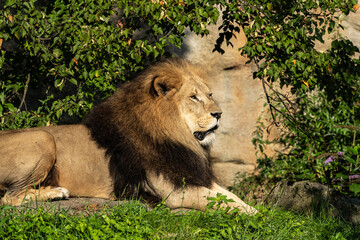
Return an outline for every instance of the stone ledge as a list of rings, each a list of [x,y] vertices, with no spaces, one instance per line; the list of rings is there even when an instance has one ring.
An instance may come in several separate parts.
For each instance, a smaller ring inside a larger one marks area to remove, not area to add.
[[[360,199],[351,198],[345,195],[334,192],[326,186],[319,183],[307,181],[296,182],[294,183],[285,180],[278,183],[272,190],[268,196],[266,203],[283,208],[287,210],[304,213],[316,213],[323,209],[327,209],[335,216],[340,216],[349,221],[356,224],[360,224]]]

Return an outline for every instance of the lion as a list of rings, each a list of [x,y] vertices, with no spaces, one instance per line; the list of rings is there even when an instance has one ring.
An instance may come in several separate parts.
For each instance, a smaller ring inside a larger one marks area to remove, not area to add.
[[[205,75],[200,67],[182,59],[172,59],[151,66],[132,81],[124,83],[118,88],[117,92],[94,108],[81,124],[32,128],[0,132],[0,190],[7,191],[1,200],[2,204],[18,205],[31,201],[43,201],[74,197],[90,197],[112,199],[143,193],[150,194],[164,201],[170,209],[185,208],[204,210],[208,203],[207,197],[215,197],[220,193],[235,201],[228,203],[231,208],[238,208],[242,213],[255,214],[257,210],[246,204],[235,195],[217,184],[209,157],[209,149],[215,138],[215,131],[218,127],[222,112],[213,99],[212,94],[205,81]]]

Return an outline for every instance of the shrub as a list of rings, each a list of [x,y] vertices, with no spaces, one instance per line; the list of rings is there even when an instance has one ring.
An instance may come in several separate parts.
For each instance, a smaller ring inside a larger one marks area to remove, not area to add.
[[[151,62],[158,61],[165,53],[165,48],[170,44],[179,47],[186,27],[199,34],[209,33],[204,26],[217,20],[219,13],[215,7],[205,1],[142,1],[138,0],[132,1],[116,0],[110,1],[96,0],[65,1],[7,0],[4,6],[1,6],[0,25],[0,72],[0,108],[1,130],[69,122],[73,122],[80,119],[92,108],[93,104],[102,100],[111,94],[121,82],[126,81]]]
[[[339,190],[357,197],[360,191],[359,179],[360,165],[358,150],[360,141],[357,135],[360,125],[359,92],[360,84],[360,60],[356,55],[360,51],[351,41],[344,39],[338,31],[342,26],[342,19],[351,11],[358,10],[357,1],[308,1],[233,1],[228,3],[224,2],[224,20],[221,33],[216,46],[217,50],[221,52],[221,45],[224,41],[230,44],[235,31],[240,31],[235,23],[244,23],[244,31],[249,41],[242,49],[242,54],[246,56],[258,66],[258,70],[254,73],[254,77],[262,81],[266,95],[271,115],[269,120],[275,125],[282,128],[282,135],[275,141],[282,145],[285,150],[277,153],[273,158],[265,155],[257,161],[264,178],[275,180],[283,179],[298,180],[308,179],[323,182]],[[253,140],[260,154],[264,154],[263,149],[270,142],[265,139],[265,125],[260,122]],[[316,41],[323,42],[324,34],[333,34],[334,38],[329,49],[323,52],[319,51],[315,48]],[[291,90],[291,94],[287,95],[277,90],[275,86],[286,87]],[[325,164],[326,159],[332,156],[333,160],[330,164]]]

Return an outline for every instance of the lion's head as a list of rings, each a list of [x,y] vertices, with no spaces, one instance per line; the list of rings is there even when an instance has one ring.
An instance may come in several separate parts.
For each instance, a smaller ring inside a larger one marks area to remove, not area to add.
[[[212,93],[205,82],[205,76],[200,67],[190,64],[184,60],[173,61],[166,62],[154,67],[152,86],[155,94],[155,98],[160,98],[156,101],[162,101],[162,107],[167,106],[165,109],[174,115],[174,111],[177,107],[179,116],[184,121],[195,139],[203,146],[209,146],[215,139],[214,131],[219,127],[219,123],[222,112],[220,108],[215,102],[212,96]],[[165,102],[170,102],[172,105],[172,110],[168,109],[168,104]],[[174,124],[170,122],[169,124]]]
[[[210,90],[205,83],[205,76],[200,67],[193,65],[183,59],[176,59],[159,63],[149,68],[132,81],[122,84],[116,93],[107,100],[95,107],[84,122],[99,145],[107,149],[107,153],[110,157],[110,168],[114,175],[116,188],[122,189],[118,186],[128,185],[136,187],[140,182],[144,181],[145,172],[150,170],[162,174],[173,182],[176,187],[182,187],[184,178],[188,185],[205,186],[210,186],[214,177],[207,151],[208,147],[215,138],[214,131],[218,128],[221,115],[221,110],[214,101]]]
[[[218,127],[220,118],[222,113],[221,110],[214,101],[212,97],[212,94],[208,87],[204,84],[203,80],[196,76],[189,80],[183,86],[184,90],[179,93],[181,95],[182,101],[180,107],[181,114],[186,122],[190,130],[193,134],[195,138],[199,141],[201,145],[205,146],[209,145],[215,140],[215,136],[214,132]]]

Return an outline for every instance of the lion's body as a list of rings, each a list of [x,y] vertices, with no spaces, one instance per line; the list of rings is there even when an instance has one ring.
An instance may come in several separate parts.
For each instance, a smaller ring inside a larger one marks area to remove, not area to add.
[[[244,203],[234,195],[216,184],[207,150],[214,139],[214,130],[218,127],[221,111],[212,99],[210,91],[204,81],[204,76],[198,68],[183,60],[162,62],[150,68],[133,81],[122,85],[116,93],[107,100],[95,107],[81,125],[74,125],[36,128],[2,132],[0,136],[0,188],[7,191],[1,201],[5,204],[19,204],[23,201],[53,199],[72,196],[111,198],[118,197],[125,193],[147,192],[164,199],[171,208],[182,207],[204,209],[207,202],[205,196],[215,196],[218,191],[235,200],[231,207],[237,207],[246,212],[255,212],[255,210]]]
[[[84,125],[67,125],[63,126],[44,127],[5,132],[0,137],[0,152],[3,154],[1,158],[0,177],[1,186],[7,189],[8,194],[13,192],[16,194],[18,189],[23,190],[30,185],[35,185],[37,188],[40,183],[44,186],[60,186],[66,189],[70,192],[70,196],[86,196],[106,198],[112,197],[112,180],[109,174],[108,167],[109,158],[105,156],[105,150],[98,147],[96,143],[91,138],[89,130]],[[20,197],[16,199],[21,202],[14,202],[13,204],[17,205],[24,200]],[[40,172],[40,176],[29,177],[37,172]],[[18,176],[31,181],[24,181],[21,179],[16,179]],[[10,177],[13,173],[17,176]],[[54,155],[47,154],[46,153],[50,152]],[[43,165],[49,163],[48,167]]]

